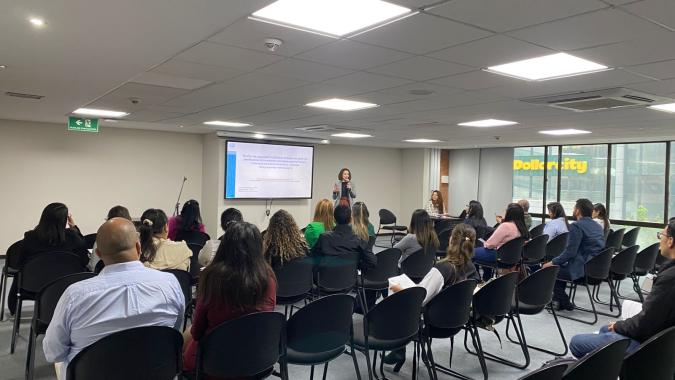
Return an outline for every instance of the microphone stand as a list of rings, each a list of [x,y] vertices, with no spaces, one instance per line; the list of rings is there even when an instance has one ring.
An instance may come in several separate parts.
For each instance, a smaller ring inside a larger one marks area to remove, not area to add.
[[[173,215],[174,217],[178,215],[179,213],[180,197],[181,197],[184,185],[187,180],[187,177],[184,177],[181,186],[178,196]]]

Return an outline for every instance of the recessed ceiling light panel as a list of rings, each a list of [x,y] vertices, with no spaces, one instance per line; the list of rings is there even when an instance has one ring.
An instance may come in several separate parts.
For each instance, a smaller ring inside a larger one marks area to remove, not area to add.
[[[247,127],[252,125],[250,124],[238,122],[226,121],[215,120],[213,121],[208,121],[203,123],[206,125],[222,126],[231,127]]]
[[[352,138],[362,138],[373,137],[370,135],[366,134],[354,133],[348,132],[346,133],[342,133],[334,134],[330,135],[333,137]]]
[[[313,107],[329,109],[343,111],[351,111],[365,109],[369,108],[378,107],[378,105],[373,103],[362,102],[336,98],[319,101],[306,104],[306,106]]]
[[[489,127],[506,126],[518,124],[517,122],[511,121],[502,120],[494,119],[486,119],[484,120],[480,120],[468,122],[460,123],[457,125],[468,127]]]
[[[127,116],[129,113],[121,111],[98,109],[84,108],[80,108],[72,112],[73,114],[89,116],[108,117],[117,118]]]
[[[670,104],[665,104],[649,106],[649,108],[654,109],[660,111],[675,113],[675,103],[668,103]]]
[[[556,130],[549,130],[539,131],[540,134],[543,134],[557,136],[574,135],[583,134],[587,134],[591,133],[590,131],[575,129],[560,129]]]
[[[43,27],[46,25],[46,21],[45,23],[44,19],[36,17],[32,17],[27,20],[32,24],[32,25],[39,28],[39,27]]]
[[[591,73],[600,71],[609,70],[607,66],[593,62],[565,53],[554,54],[488,67],[486,71],[526,80],[539,81]]]
[[[251,18],[255,20],[274,23],[280,25],[308,31],[324,33],[334,36],[343,36],[398,17],[411,13],[410,9],[381,0],[279,0],[253,13]]]
[[[407,139],[409,140],[404,140],[404,142],[419,143],[436,143],[441,142],[441,140],[433,139]]]

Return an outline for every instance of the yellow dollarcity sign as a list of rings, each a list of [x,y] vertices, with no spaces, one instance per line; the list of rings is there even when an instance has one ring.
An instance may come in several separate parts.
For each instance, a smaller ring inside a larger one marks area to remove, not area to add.
[[[515,159],[513,161],[513,171],[543,171],[546,164],[546,166],[548,171],[556,170],[575,171],[579,174],[585,174],[588,170],[588,161],[577,160],[575,159],[565,158],[561,163],[559,168],[558,162],[548,162],[546,163],[542,160],[536,159],[532,159],[528,161]]]

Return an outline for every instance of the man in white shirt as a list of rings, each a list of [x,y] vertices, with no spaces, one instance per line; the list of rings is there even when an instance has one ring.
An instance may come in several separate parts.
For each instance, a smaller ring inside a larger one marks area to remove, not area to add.
[[[43,342],[43,347],[46,359],[50,362],[61,363],[59,377],[64,380],[68,363],[84,348],[113,333],[132,328],[146,326],[166,326],[175,328],[180,331],[185,305],[184,295],[176,278],[171,274],[144,267],[139,260],[141,250],[138,235],[132,222],[122,218],[111,218],[98,229],[96,253],[106,265],[97,277],[76,283],[67,288],[61,297],[57,305]]]

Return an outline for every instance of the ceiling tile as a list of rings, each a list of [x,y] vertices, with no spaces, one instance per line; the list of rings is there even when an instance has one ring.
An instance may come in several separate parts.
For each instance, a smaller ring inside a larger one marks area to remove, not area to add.
[[[153,110],[142,110],[140,111],[134,112],[124,118],[124,120],[127,120],[143,122],[158,122],[163,120],[177,118],[183,115],[180,113],[163,111]]]
[[[489,32],[442,18],[421,13],[356,36],[355,40],[416,54],[422,54],[469,41],[489,36]]]
[[[409,54],[347,40],[341,40],[311,50],[298,56],[298,57],[312,61],[336,66],[349,69],[360,70],[389,63],[410,57]]]
[[[135,83],[127,83],[101,97],[88,106],[99,105],[106,105],[109,107],[115,107],[121,110],[138,110],[145,107],[161,104],[175,97],[188,93],[188,90],[179,89],[167,87]],[[133,98],[138,101],[135,105],[131,100]]]
[[[411,82],[408,80],[380,75],[361,72],[356,73],[323,82],[322,84],[332,86],[337,89],[342,90],[347,94],[355,94],[383,89],[402,85]]]
[[[214,82],[218,82],[235,77],[236,76],[244,73],[244,71],[222,66],[207,65],[203,64],[185,61],[181,61],[176,59],[172,59],[156,67],[150,71],[175,76],[198,79]]]
[[[468,90],[474,90],[485,89],[510,84],[520,80],[503,76],[480,70],[472,72],[450,76],[433,80],[429,82],[456,88]]]
[[[181,60],[210,65],[221,66],[246,71],[251,71],[283,59],[283,57],[240,48],[236,47],[207,42],[202,42],[197,45],[178,55],[174,58]]]
[[[660,96],[665,96],[675,98],[675,79],[669,79],[667,80],[656,81],[646,82],[642,83],[631,86],[631,88],[649,93]]]
[[[323,64],[316,63],[308,61],[289,58],[256,71],[261,74],[277,76],[277,75],[313,82],[319,82],[352,73],[353,71]]]
[[[555,53],[554,51],[521,41],[502,35],[494,36],[452,47],[429,54],[433,57],[472,66],[476,68],[482,68],[524,59]]]
[[[448,62],[431,58],[420,56],[419,56],[378,67],[369,69],[369,72],[377,73],[394,76],[402,78],[420,81],[466,72],[473,70],[471,67]]]
[[[144,72],[134,77],[130,82],[159,86],[190,90],[195,90],[211,83],[210,81],[176,76],[152,72]]]
[[[633,13],[664,25],[673,30],[675,30],[675,2],[671,0],[645,0],[643,1],[623,6],[623,8]]]
[[[627,70],[637,73],[647,75],[654,78],[660,79],[664,79],[675,78],[675,60],[669,60],[665,61],[647,64],[632,66],[628,67]]]
[[[662,29],[654,24],[616,9],[605,9],[594,12],[535,26],[507,33],[517,38],[558,50],[571,50],[587,48],[607,44],[638,39],[648,39],[661,33]]]
[[[594,61],[612,67],[616,67],[629,66],[671,59],[675,59],[675,33],[669,32],[661,32],[648,39],[643,39],[618,43],[587,49],[577,50],[571,53],[580,57]]]
[[[593,0],[512,0],[508,1],[500,0],[454,0],[433,8],[429,12],[460,21],[475,25],[498,32],[502,32],[563,18],[606,7],[602,2]]]

